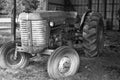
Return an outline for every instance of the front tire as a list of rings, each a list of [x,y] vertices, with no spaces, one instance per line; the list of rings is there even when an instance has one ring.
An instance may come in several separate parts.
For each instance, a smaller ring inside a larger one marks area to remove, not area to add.
[[[27,65],[28,61],[28,59],[27,55],[24,54],[26,53],[17,53],[17,57],[16,60],[14,59],[13,58],[15,50],[14,42],[9,42],[7,43],[2,45],[2,47],[0,49],[0,66],[3,68],[7,68],[14,69],[23,68]]]
[[[69,47],[65,46],[63,46],[58,48],[52,53],[52,54],[49,59],[48,61],[47,70],[48,68],[48,73],[51,78],[58,78],[70,76],[75,74],[77,71],[79,67],[80,61],[78,53],[73,49]]]

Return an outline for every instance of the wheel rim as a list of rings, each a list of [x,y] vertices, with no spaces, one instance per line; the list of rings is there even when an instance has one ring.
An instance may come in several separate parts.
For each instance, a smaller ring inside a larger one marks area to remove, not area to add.
[[[6,56],[6,58],[9,64],[14,65],[20,62],[21,58],[20,54],[18,54],[16,59],[14,59],[14,55],[15,49],[11,49]]]
[[[9,67],[14,68],[16,68],[16,66],[20,66],[23,62],[24,60],[24,56],[20,53],[17,54],[17,58],[15,59],[14,60],[14,55],[15,49],[13,48],[9,50],[5,57],[6,61],[6,63]]]
[[[61,74],[64,74],[69,71],[71,65],[71,61],[70,58],[66,57],[64,57],[60,60],[59,64],[58,69]]]
[[[77,71],[79,67],[80,61],[78,53],[73,49],[65,46],[61,46],[63,47],[60,47],[53,52],[48,61],[48,66],[47,67],[49,76],[52,78],[58,78],[70,76],[75,74]]]
[[[23,68],[27,66],[29,62],[28,59],[29,61],[28,57],[29,58],[25,53],[17,53],[17,57],[18,56],[16,60],[14,59],[13,58],[15,50],[15,47],[14,42],[7,42],[7,43],[2,45],[0,49],[0,67],[5,68],[14,69],[18,69]]]

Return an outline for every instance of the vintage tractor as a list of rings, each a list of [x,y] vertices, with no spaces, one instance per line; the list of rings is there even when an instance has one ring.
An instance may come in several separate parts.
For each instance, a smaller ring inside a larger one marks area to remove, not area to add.
[[[26,13],[21,13],[19,16],[19,22],[20,36],[17,40],[16,38],[12,41],[2,45],[0,49],[0,66],[3,68],[9,68],[13,69],[24,68],[28,63],[30,58],[36,57],[38,53],[39,55],[44,54],[50,54],[50,56],[47,65],[47,69],[48,73],[51,78],[57,78],[70,76],[75,74],[78,70],[80,63],[80,59],[81,49],[82,49],[87,57],[93,57],[99,55],[99,53],[101,53],[103,46],[103,41],[104,43],[103,36],[103,23],[102,16],[98,13],[90,11],[85,12],[81,18],[81,20],[76,12],[53,11],[40,11],[42,12]]]

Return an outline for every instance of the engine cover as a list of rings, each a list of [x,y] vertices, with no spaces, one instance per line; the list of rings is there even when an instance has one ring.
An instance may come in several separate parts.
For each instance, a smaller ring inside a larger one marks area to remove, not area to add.
[[[42,20],[40,16],[38,15],[36,15],[31,13],[27,14],[29,13],[23,13],[25,14],[22,13],[19,18],[20,18],[20,28],[21,38],[21,42],[22,46],[17,49],[23,52],[34,53],[35,53],[39,52],[48,46],[49,34],[49,29],[48,22],[46,20]],[[31,17],[30,15],[32,14],[33,16]],[[36,20],[35,18],[36,16]]]

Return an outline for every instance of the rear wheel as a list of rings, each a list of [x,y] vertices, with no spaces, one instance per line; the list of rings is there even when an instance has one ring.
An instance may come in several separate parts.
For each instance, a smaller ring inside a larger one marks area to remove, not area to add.
[[[66,77],[72,75],[74,75],[77,71],[79,67],[80,61],[78,53],[73,49],[69,47],[65,46],[61,47],[60,47],[55,50],[50,57],[48,63],[47,70],[48,68],[48,73],[51,78],[57,78]]]
[[[91,12],[93,13],[89,13],[85,21],[83,28],[83,35],[82,33],[83,37],[83,44],[85,55],[88,57],[93,57],[101,53],[104,45],[104,32],[103,34],[104,27],[102,17],[99,13],[97,13]]]
[[[0,66],[3,68],[8,68],[15,69],[22,68],[26,66],[28,62],[28,57],[24,54],[26,53],[17,53],[17,57],[18,58],[14,59],[15,47],[13,42],[9,42],[3,45],[2,46],[0,49]]]

